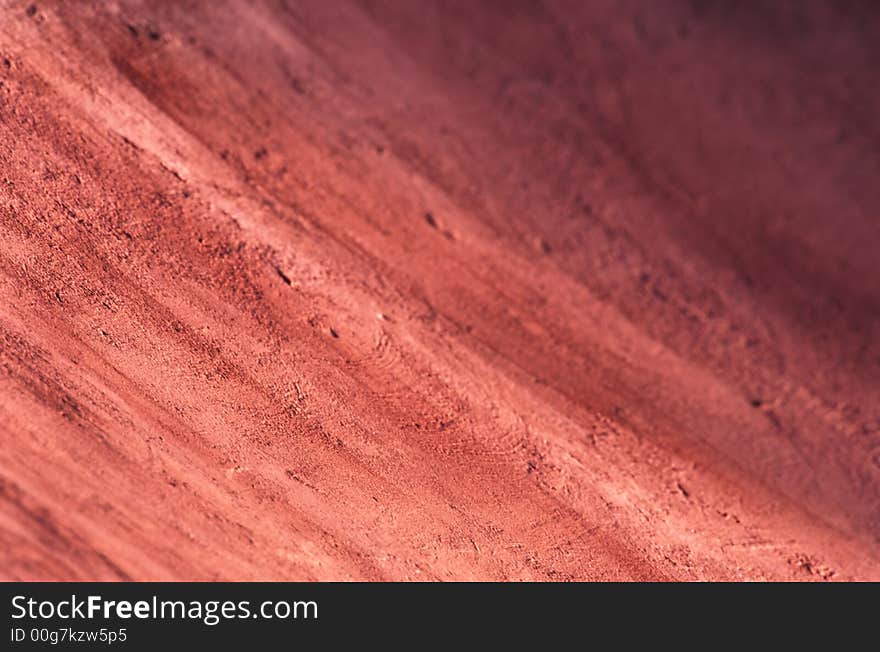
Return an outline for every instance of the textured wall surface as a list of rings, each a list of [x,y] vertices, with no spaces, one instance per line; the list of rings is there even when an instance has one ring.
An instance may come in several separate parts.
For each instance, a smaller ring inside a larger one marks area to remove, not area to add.
[[[0,576],[4,579],[880,579],[880,12],[873,3],[565,1],[517,2],[220,1],[195,2],[0,2]]]

